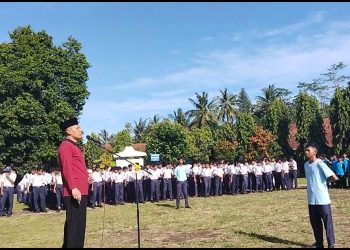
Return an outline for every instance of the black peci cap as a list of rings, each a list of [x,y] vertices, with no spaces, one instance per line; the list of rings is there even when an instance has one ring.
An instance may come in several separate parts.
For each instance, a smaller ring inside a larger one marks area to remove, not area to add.
[[[60,123],[60,128],[63,132],[64,131],[68,128],[75,125],[78,125],[78,121],[76,117],[72,118],[71,118]]]

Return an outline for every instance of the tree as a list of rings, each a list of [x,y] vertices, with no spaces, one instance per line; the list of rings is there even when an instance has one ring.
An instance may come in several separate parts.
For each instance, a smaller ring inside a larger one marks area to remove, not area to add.
[[[99,134],[99,137],[101,140],[102,145],[111,144],[112,144],[112,140],[113,142],[112,138],[115,136],[112,134],[113,135],[109,135],[108,131],[107,131],[104,129],[103,128]]]
[[[201,128],[204,126],[209,125],[216,122],[215,110],[216,108],[214,100],[210,101],[209,101],[208,97],[208,93],[202,91],[202,95],[196,94],[197,101],[193,100],[194,99],[189,98],[189,101],[194,105],[195,109],[187,111],[185,115],[189,115],[190,119],[192,119],[190,125],[191,127],[194,126]]]
[[[333,135],[333,139],[334,149],[336,153],[340,153],[348,148],[350,144],[350,140],[349,136],[350,132],[350,81],[347,88],[345,89],[338,88],[336,89],[330,105],[330,116],[332,127]]]
[[[289,124],[288,129],[288,145],[294,154],[295,152],[298,148],[300,144],[299,143],[297,139],[298,131],[297,127],[296,122],[293,122]]]
[[[215,98],[217,109],[218,107],[218,120],[222,122],[233,123],[237,112],[238,111],[236,107],[236,96],[232,94],[227,91],[226,87],[224,91],[220,90],[220,92],[221,96],[217,96],[216,100]]]
[[[1,153],[0,160],[1,164],[14,164],[20,174],[28,170],[24,168],[26,162],[40,162],[45,163],[49,166],[57,166],[57,147],[63,135],[59,128],[59,122],[73,116],[79,116],[89,95],[86,84],[88,77],[87,70],[89,65],[84,54],[80,53],[81,45],[75,38],[71,37],[60,46],[54,46],[52,37],[44,31],[35,32],[28,26],[16,28],[10,35],[10,41],[0,44],[0,123],[1,130],[0,139],[0,149]]]
[[[147,119],[144,120],[143,121],[141,117],[138,122],[134,121],[135,125],[133,129],[134,137],[134,141],[137,142],[144,142],[144,137],[148,126],[147,125]]]
[[[173,111],[173,114],[171,114],[170,113],[169,118],[176,122],[185,127],[189,127],[190,123],[190,120],[187,114],[183,112],[181,108],[178,108],[177,111]]]
[[[250,100],[244,88],[242,88],[238,95],[237,100],[237,104],[239,112],[251,113],[252,111],[252,105]]]
[[[84,154],[86,162],[87,167],[92,169],[94,165],[98,163],[99,161],[99,160],[104,152],[104,150],[93,142],[93,141],[88,140],[83,146]],[[93,133],[90,136],[95,139],[98,140],[99,140],[99,136]]]
[[[201,128],[194,128],[189,131],[189,136],[188,134],[189,142],[189,150],[186,158],[191,162],[195,162],[208,161],[211,155],[211,149],[213,146],[213,140],[211,132],[209,128],[208,127],[205,127]]]
[[[114,137],[113,139],[115,147],[114,148],[115,152],[119,152],[123,150],[124,150],[125,147],[132,144],[132,138],[127,129],[123,129],[123,130],[118,132]]]
[[[299,93],[296,99],[296,124],[298,129],[298,133],[297,138],[300,144],[299,147],[298,154],[301,159],[304,154],[304,149],[305,143],[311,141],[316,142],[319,146],[319,153],[324,153],[325,147],[325,142],[324,135],[322,129],[323,121],[321,113],[319,104],[316,98],[305,93]]]
[[[155,124],[150,127],[146,137],[145,136],[145,141],[147,145],[147,154],[157,153],[161,155],[160,156],[162,161],[175,163],[180,158],[185,158],[189,151],[189,146],[188,131],[178,123],[173,123],[166,120],[159,123]]]
[[[240,113],[237,115],[237,119],[235,125],[235,130],[237,137],[237,141],[239,145],[238,148],[238,154],[241,155],[245,155],[247,152],[249,142],[249,138],[254,132],[256,125],[255,119],[254,118],[251,114],[247,113]]]
[[[263,94],[262,96],[258,96],[256,97],[257,101],[257,105],[260,115],[260,117],[265,115],[271,104],[277,99],[283,101],[286,97],[292,93],[288,90],[283,88],[276,88],[274,84],[267,86],[267,88],[262,89]]]
[[[281,149],[277,143],[276,140],[275,136],[270,132],[266,130],[261,127],[256,127],[253,134],[249,138],[249,143],[247,153],[245,154],[247,159],[250,160],[258,159],[263,157],[265,158],[278,157],[281,153]]]
[[[238,145],[237,141],[233,141],[221,140],[216,142],[213,149],[214,153],[214,160],[219,161],[223,160],[226,162],[234,163],[237,156],[237,149]]]

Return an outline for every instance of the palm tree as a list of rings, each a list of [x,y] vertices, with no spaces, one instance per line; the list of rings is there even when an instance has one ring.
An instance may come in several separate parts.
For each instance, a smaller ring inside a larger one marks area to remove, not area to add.
[[[112,144],[113,138],[113,134],[111,135],[109,135],[108,131],[107,131],[104,129],[102,129],[98,136],[99,136],[99,137],[101,140],[102,145],[111,144]]]
[[[169,114],[169,118],[176,122],[185,127],[189,127],[190,122],[189,118],[187,114],[183,112],[181,108],[178,108],[177,111],[173,111],[173,114]]]
[[[237,111],[236,104],[236,96],[232,94],[227,91],[226,87],[224,91],[220,90],[221,96],[217,96],[216,101],[219,112],[218,113],[218,120],[224,122],[232,123],[238,110]]]
[[[275,99],[280,98],[283,100],[290,94],[291,94],[291,91],[288,90],[283,88],[276,88],[273,83],[272,86],[271,84],[266,88],[262,88],[263,96],[257,96],[257,106],[261,113],[265,113],[267,110],[269,106]]]
[[[159,114],[155,114],[157,115],[154,115],[152,119],[150,120],[149,125],[150,126],[154,124],[156,124],[160,122],[161,116],[160,118]]]
[[[208,93],[202,92],[202,95],[200,95],[196,92],[197,103],[194,99],[189,98],[189,101],[194,105],[195,109],[187,111],[185,114],[189,116],[192,120],[191,119],[190,125],[191,127],[195,125],[199,128],[201,128],[206,125],[211,125],[216,122],[216,118],[215,114],[216,108],[214,100],[213,100],[209,102],[208,97]]]
[[[134,121],[135,125],[134,129],[133,127],[134,138],[135,142],[144,142],[144,135],[146,131],[148,126],[147,125],[147,120],[149,119],[142,120],[142,118],[140,118],[138,122]]]

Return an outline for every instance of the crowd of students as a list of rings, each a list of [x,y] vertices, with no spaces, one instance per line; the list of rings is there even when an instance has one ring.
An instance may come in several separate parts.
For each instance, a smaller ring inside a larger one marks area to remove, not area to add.
[[[294,189],[298,189],[298,169],[296,161],[292,158],[277,159],[247,162],[243,161],[233,164],[223,162],[186,164],[187,184],[189,196],[202,197],[242,194]],[[156,164],[143,166],[140,171],[135,171],[133,164],[126,167],[111,167],[102,170],[98,164],[92,169],[87,169],[90,176],[89,191],[89,206],[94,209],[96,207],[103,207],[104,204],[119,205],[136,202],[136,198],[139,203],[152,202],[157,202],[168,199],[173,200],[176,196],[176,180],[174,176],[174,164]],[[17,192],[17,202],[26,204],[31,212],[46,212],[50,209],[60,212],[63,208],[62,200],[63,190],[63,183],[61,173],[58,169],[46,172],[39,168],[35,168],[29,173],[25,174],[21,180],[15,186],[16,174],[12,168],[1,175],[0,184],[1,193],[0,206],[0,215],[12,216],[13,194]],[[329,161],[324,155],[320,158],[338,175],[339,181],[332,187],[346,188],[349,184],[349,159],[344,155],[340,157],[333,156]]]

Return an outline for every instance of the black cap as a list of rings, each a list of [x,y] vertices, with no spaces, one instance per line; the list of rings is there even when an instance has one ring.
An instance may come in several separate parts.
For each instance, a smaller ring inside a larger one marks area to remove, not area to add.
[[[64,131],[68,128],[75,125],[78,125],[78,121],[76,117],[72,118],[71,118],[60,123],[60,127],[62,131]]]

